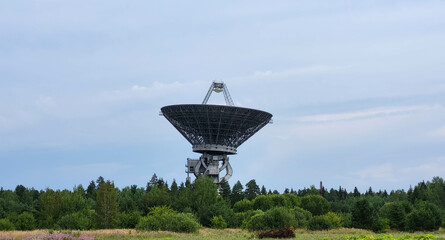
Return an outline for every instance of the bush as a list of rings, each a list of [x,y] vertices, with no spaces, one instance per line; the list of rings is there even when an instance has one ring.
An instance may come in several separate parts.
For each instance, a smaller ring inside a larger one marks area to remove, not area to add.
[[[233,211],[236,212],[245,212],[253,209],[253,203],[247,199],[243,199],[243,200],[236,202],[233,207]]]
[[[235,228],[239,227],[243,229],[247,229],[247,225],[251,218],[255,215],[264,212],[261,210],[254,210],[256,211],[251,210],[249,211],[239,213],[235,213],[236,223]]]
[[[81,212],[77,212],[75,213],[69,214],[65,216],[64,216],[59,220],[57,224],[61,229],[82,230],[87,230],[91,229],[93,224],[92,221],[92,214],[85,213]]]
[[[253,200],[253,209],[255,210],[259,209],[263,211],[266,211],[270,209],[275,205],[272,204],[274,204],[272,200],[269,196],[270,195],[261,195],[257,197]]]
[[[277,194],[274,194],[270,195],[266,195],[271,198],[274,207],[282,207],[291,208],[291,203],[288,198],[283,195]]]
[[[301,200],[301,207],[306,210],[307,210],[312,213],[313,216],[318,216],[326,214],[330,209],[330,204],[326,199],[321,196],[317,195],[305,195]]]
[[[193,233],[199,230],[200,226],[196,219],[192,214],[188,213],[179,213],[166,207],[155,207],[150,209],[150,213],[145,217],[141,218],[135,229],[149,231],[157,231],[161,230],[166,231],[180,232],[184,232]]]
[[[214,216],[218,216],[221,215],[229,227],[233,227],[237,225],[236,220],[235,214],[231,208],[230,207],[228,203],[221,199],[215,203],[209,206],[205,206],[201,207],[198,211],[198,215],[200,223],[204,226],[210,227],[212,226],[212,222],[211,221]]]
[[[130,213],[121,213],[119,217],[119,227],[122,228],[128,229],[129,228],[135,228],[139,221],[140,221],[142,213],[138,211],[134,211]]]
[[[421,202],[416,205],[416,209],[409,214],[408,213],[406,225],[407,230],[412,231],[433,231],[438,230],[441,224],[441,217],[439,208],[434,204],[427,202]]]
[[[17,220],[15,224],[17,230],[34,230],[36,227],[35,219],[33,215],[32,214],[28,212],[21,213],[23,214],[18,215]]]
[[[333,212],[329,212],[325,215],[332,224],[332,228],[338,228],[342,227],[342,220],[340,216]]]
[[[287,200],[290,205],[290,208],[299,207],[301,203],[301,199],[297,196],[293,194],[287,193],[283,194],[283,195]]]
[[[296,208],[291,209],[291,211],[294,215],[295,221],[296,219],[296,225],[293,227],[298,228],[306,228],[310,219],[312,218],[312,214],[308,211],[298,207],[294,207]]]
[[[211,221],[212,223],[212,228],[221,229],[223,229],[227,228],[227,223],[226,223],[221,215],[217,216],[214,216]]]
[[[351,228],[352,226],[352,215],[349,213],[337,213],[338,217],[339,215],[341,219],[341,226],[347,228]]]
[[[7,219],[0,219],[0,231],[10,231],[15,230],[15,227],[13,223],[12,223]]]
[[[376,218],[372,226],[372,228],[371,230],[377,233],[381,233],[385,232],[385,230],[389,228],[389,220],[387,218],[383,218],[379,217],[377,218]]]
[[[250,231],[267,230],[279,229],[292,226],[294,228],[297,224],[294,215],[289,209],[282,207],[276,207],[278,208],[273,208],[263,213],[258,214],[253,216],[250,220],[247,225],[247,229]]]
[[[295,238],[295,234],[292,227],[285,227],[285,228],[274,230],[270,230],[261,232],[258,237],[261,239],[264,238]]]
[[[311,230],[328,230],[333,228],[333,225],[329,218],[325,215],[321,216],[316,216],[311,219],[308,224],[308,229]]]

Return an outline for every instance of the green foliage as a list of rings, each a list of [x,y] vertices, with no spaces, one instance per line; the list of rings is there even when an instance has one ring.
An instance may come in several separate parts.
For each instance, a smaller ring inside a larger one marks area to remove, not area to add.
[[[21,213],[23,214],[18,215],[16,222],[14,224],[17,230],[34,230],[36,227],[36,222],[34,217],[31,213],[27,212]]]
[[[0,194],[0,218],[4,218],[8,216],[11,213],[19,213],[25,210],[25,208],[24,204],[20,202],[18,197],[15,192],[14,192],[10,190],[5,190],[7,191],[2,191]]]
[[[233,204],[244,199],[243,185],[242,185],[240,181],[237,181],[233,186],[230,197],[231,203]]]
[[[227,228],[227,224],[221,215],[217,215],[219,216],[214,216],[211,220],[211,224],[212,228],[220,229],[224,229]]]
[[[281,195],[287,200],[284,201],[288,204],[289,208],[299,207],[301,203],[301,198],[293,194],[287,193]]]
[[[121,213],[119,216],[119,228],[123,228],[126,229],[131,228],[135,228],[141,218],[142,214],[142,212],[138,211],[134,211],[130,213]]]
[[[342,227],[342,217],[337,214],[333,212],[329,212],[325,215],[324,215],[332,224],[332,228],[338,228]]]
[[[143,198],[146,193],[144,188],[137,188],[136,184],[131,186],[132,187],[126,187],[121,190],[118,194],[118,200],[120,212],[129,213],[133,212],[134,211],[143,211]]]
[[[58,221],[61,215],[62,192],[58,191],[54,191],[50,189],[46,189],[44,193],[40,195],[39,201],[40,209],[39,226],[42,228],[53,228],[54,224]]]
[[[313,214],[311,215],[317,216],[326,214],[330,209],[330,203],[324,198],[319,195],[305,195],[301,200],[301,207],[306,210],[307,210]]]
[[[257,185],[255,180],[251,179],[245,186],[246,186],[246,189],[244,193],[245,197],[249,200],[252,200],[259,195],[260,195],[260,189],[258,185]]]
[[[119,208],[117,198],[118,200],[118,194],[113,183],[112,184],[109,180],[105,182],[101,182],[100,186],[97,192],[96,203],[96,223],[98,228],[113,228],[117,226],[119,220],[118,218],[119,212]]]
[[[222,216],[225,221],[228,225],[229,227],[233,227],[237,225],[235,214],[228,203],[222,199],[220,198],[219,198],[216,203],[206,207],[205,206],[200,208],[198,212],[198,217],[202,225],[207,227],[211,227],[212,223],[211,221],[214,216]]]
[[[352,215],[349,213],[337,213],[338,217],[339,215],[341,219],[341,226],[347,228],[351,228],[352,226]]]
[[[214,184],[212,179],[207,177],[201,177],[196,179],[192,187],[191,198],[191,205],[192,207],[195,211],[199,211],[200,208],[205,208],[215,203],[218,197],[217,186]]]
[[[224,180],[220,182],[219,185],[218,191],[221,197],[226,200],[230,201],[230,197],[231,191],[229,183],[226,181]]]
[[[328,230],[333,228],[333,225],[329,218],[325,215],[321,215],[323,216],[315,216],[311,219],[309,220],[308,225],[308,229],[311,230]]]
[[[169,206],[171,205],[171,201],[169,193],[168,194],[167,189],[163,188],[160,189],[157,185],[153,185],[155,186],[150,187],[150,191],[146,193],[143,197],[143,203],[145,207],[145,210],[148,211],[148,209],[157,206]]]
[[[250,211],[235,213],[235,219],[236,219],[235,223],[236,223],[233,227],[241,228],[243,229],[247,229],[247,225],[251,218],[255,215],[261,213],[263,213],[263,211],[259,210],[250,210]]]
[[[407,217],[406,226],[407,230],[412,231],[433,231],[438,230],[441,224],[441,217],[439,208],[434,204],[427,202],[418,202],[415,207],[415,208]]]
[[[249,211],[253,209],[253,204],[250,200],[246,199],[243,199],[243,200],[236,202],[233,207],[234,212],[244,212]]]
[[[294,207],[296,208],[291,209],[291,211],[294,215],[295,221],[296,219],[296,225],[293,227],[298,228],[306,228],[310,219],[312,218],[312,214],[308,211],[298,207]]]
[[[15,227],[13,223],[12,223],[7,219],[0,219],[0,231],[10,231],[15,230]]]
[[[396,201],[398,202],[388,202],[379,210],[380,216],[388,219],[389,221],[389,227],[393,229],[402,230],[406,229],[405,228],[406,217],[407,215],[405,209],[404,203],[402,202]]]
[[[385,218],[377,217],[374,222],[372,226],[372,231],[377,232],[375,233],[380,233],[385,232],[385,230],[389,228],[389,220]]]
[[[376,217],[373,207],[370,202],[366,198],[362,198],[355,203],[352,209],[352,222],[353,227],[357,228],[368,229],[372,229],[372,227],[375,221]]]
[[[149,231],[158,231],[160,230],[165,231],[182,232],[186,232],[193,233],[198,231],[200,227],[199,223],[197,221],[193,215],[188,213],[179,213],[166,207],[156,207],[151,209],[148,215],[140,220],[135,229]]]
[[[273,200],[269,197],[271,195],[261,195],[257,197],[253,200],[253,209],[257,210],[258,209],[263,210],[261,211],[266,211],[270,209],[274,206],[274,204]]]
[[[269,210],[263,213],[259,213],[253,216],[250,220],[247,225],[247,229],[250,231],[266,230],[279,229],[292,226],[294,228],[297,224],[294,215],[289,209],[282,207],[277,207]]]
[[[92,228],[93,224],[92,220],[93,218],[93,213],[92,213],[88,211],[85,211],[81,212],[77,212],[69,214],[64,216],[59,220],[57,224],[61,229],[82,230],[88,230]]]

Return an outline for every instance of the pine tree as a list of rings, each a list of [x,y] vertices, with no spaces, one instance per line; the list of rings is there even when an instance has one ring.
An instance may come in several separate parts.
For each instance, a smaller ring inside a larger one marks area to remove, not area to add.
[[[224,180],[220,182],[218,191],[220,196],[224,199],[226,200],[230,200],[230,197],[231,191],[229,183],[226,181]]]
[[[360,193],[357,188],[358,187],[355,187],[353,192],[353,196],[356,197],[360,197],[361,194]]]
[[[263,185],[261,189],[261,195],[266,195],[267,193],[267,191],[264,185]]]
[[[249,200],[252,200],[260,194],[260,190],[258,185],[257,185],[255,180],[251,179],[245,186],[246,186],[246,189],[244,193],[245,197]]]
[[[243,186],[240,181],[237,181],[233,186],[230,198],[231,199],[231,203],[234,204],[237,202],[242,200],[243,198],[244,200],[243,187]]]

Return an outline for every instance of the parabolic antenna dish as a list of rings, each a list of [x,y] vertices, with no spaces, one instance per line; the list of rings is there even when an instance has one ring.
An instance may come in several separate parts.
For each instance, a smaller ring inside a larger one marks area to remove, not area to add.
[[[267,124],[271,122],[272,114],[259,110],[234,106],[233,102],[226,86],[223,82],[213,82],[208,91],[202,104],[183,104],[166,106],[161,108],[162,115],[191,143],[194,151],[202,154],[199,159],[187,159],[186,172],[188,174],[192,173],[197,177],[204,175],[213,178],[215,183],[226,181],[232,176],[233,171],[229,161],[228,155],[236,154],[238,147],[263,127]],[[225,100],[227,105],[212,105],[207,103],[212,92],[218,93],[223,92]],[[222,170],[226,170],[226,175],[220,179],[219,175]],[[191,180],[188,175],[187,180]]]
[[[271,120],[272,114],[264,111],[253,109],[240,107],[220,105],[196,104],[183,104],[179,105],[164,106],[161,110],[166,119],[193,145],[193,150],[200,153],[209,152],[224,152],[227,154],[232,154],[236,153],[236,148],[246,141]]]

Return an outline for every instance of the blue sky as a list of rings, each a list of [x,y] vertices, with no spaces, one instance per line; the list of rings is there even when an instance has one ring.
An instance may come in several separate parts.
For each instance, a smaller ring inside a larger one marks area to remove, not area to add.
[[[258,184],[281,191],[286,187],[299,189],[324,182],[327,188],[342,186],[351,191],[355,185],[363,192],[370,186],[374,189],[406,189],[420,181],[445,174],[445,1],[235,1],[216,2],[202,1],[186,2],[174,1],[0,1],[0,187],[13,188],[19,184],[40,189],[46,188],[69,189],[78,184],[86,185],[99,176],[113,180],[120,187],[136,184],[143,187],[154,173],[168,181],[185,179],[184,166],[187,157],[198,157],[186,140],[158,113],[162,106],[180,103],[201,103],[211,82],[222,79],[227,85],[236,105],[264,110],[274,114],[274,123],[267,126],[238,148],[238,154],[230,158],[235,173],[229,182],[256,180]],[[223,103],[223,96],[213,94],[210,102]]]

